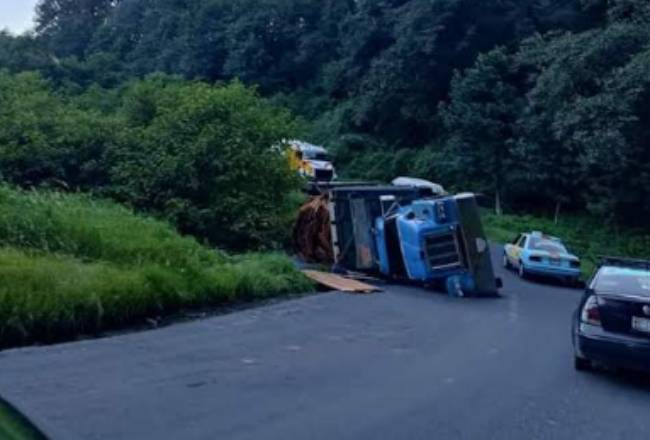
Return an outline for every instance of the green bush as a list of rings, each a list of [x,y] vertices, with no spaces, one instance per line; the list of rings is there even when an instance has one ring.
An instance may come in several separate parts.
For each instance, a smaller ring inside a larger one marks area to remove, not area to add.
[[[287,230],[280,221],[289,209],[288,195],[299,187],[300,181],[291,170],[285,157],[272,147],[293,134],[297,127],[288,113],[266,104],[253,90],[235,82],[225,87],[214,87],[206,84],[182,82],[156,77],[133,85],[125,92],[123,114],[125,127],[110,157],[111,169],[111,195],[142,210],[161,213],[183,231],[230,249],[242,250],[275,247],[283,242]]]
[[[14,408],[5,402],[0,397],[0,438],[4,440],[45,440],[45,438],[27,419]]]
[[[117,90],[105,90],[95,87],[79,94],[54,89],[36,74],[11,75],[0,70],[0,179],[22,187],[46,187],[90,192],[115,199],[140,211],[162,217],[176,225],[179,230],[221,247],[239,251],[282,247],[289,237],[284,219],[294,210],[290,194],[300,187],[300,182],[283,155],[272,147],[285,139],[294,137],[300,128],[287,111],[273,106],[258,96],[256,90],[235,82],[225,85],[212,85],[159,75],[132,82]]]
[[[0,187],[0,348],[33,343],[48,343],[119,328],[172,314],[184,309],[210,307],[237,301],[249,301],[295,292],[310,291],[312,286],[283,255],[250,254],[235,257],[200,246],[194,239],[181,237],[166,223],[134,215],[125,208],[103,201],[95,201],[86,196],[64,195],[55,193],[23,192]]]

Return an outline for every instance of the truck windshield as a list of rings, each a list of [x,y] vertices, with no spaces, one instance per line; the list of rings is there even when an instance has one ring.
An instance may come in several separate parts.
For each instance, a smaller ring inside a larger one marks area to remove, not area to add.
[[[567,251],[563,244],[557,241],[552,240],[543,238],[531,237],[529,248],[532,250],[544,251],[554,253],[566,253]]]
[[[327,153],[312,151],[305,151],[304,154],[304,158],[308,160],[324,161],[328,162],[330,161],[330,157]]]
[[[650,296],[650,271],[635,269],[615,267],[603,267],[598,274],[594,286],[597,291],[609,293],[620,293],[643,296]]]

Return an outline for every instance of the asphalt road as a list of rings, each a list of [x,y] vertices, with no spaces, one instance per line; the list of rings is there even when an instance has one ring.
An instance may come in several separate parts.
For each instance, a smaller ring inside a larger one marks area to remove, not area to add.
[[[650,439],[650,382],[644,377],[607,372],[579,374],[573,370],[569,319],[581,293],[576,290],[519,281],[514,275],[500,271],[506,285],[501,299],[455,299],[413,288],[391,287],[384,293],[367,296],[327,293],[162,329],[52,347],[17,350],[0,353],[0,394],[23,410],[55,439],[374,439]]]

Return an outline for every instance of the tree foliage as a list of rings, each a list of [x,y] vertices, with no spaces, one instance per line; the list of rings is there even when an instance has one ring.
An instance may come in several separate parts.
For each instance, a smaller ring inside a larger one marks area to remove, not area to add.
[[[504,161],[501,174],[493,170],[488,174],[508,184],[514,200],[525,198],[546,206],[563,204],[575,208],[585,208],[606,218],[616,218],[647,227],[650,214],[648,207],[650,167],[650,146],[648,134],[650,100],[650,32],[646,2],[612,1],[605,5],[589,5],[602,7],[604,26],[578,33],[552,33],[527,39],[502,62],[514,75],[507,72],[498,75],[499,80],[519,92],[503,101],[514,110],[508,132],[497,137],[508,152],[511,163]],[[484,157],[496,158],[490,129],[497,129],[500,125],[492,118],[486,125],[471,119],[476,107],[482,107],[487,95],[467,95],[466,90],[477,89],[500,93],[493,77],[486,72],[482,75],[476,74],[484,67],[484,58],[480,56],[477,65],[457,77],[452,87],[451,104],[443,110],[456,109],[456,119],[447,119],[449,155],[465,158],[458,163],[457,172],[478,172],[491,162]],[[476,144],[463,155],[453,150],[459,139],[475,139]],[[472,176],[473,183],[490,191],[494,187]],[[502,50],[487,55],[491,57],[502,56]]]
[[[254,90],[235,82],[225,86],[212,86],[199,82],[187,83],[175,78],[157,76],[131,83],[116,91],[91,89],[80,95],[55,93],[47,82],[34,73],[14,75],[0,72],[0,175],[6,181],[26,187],[48,186],[66,190],[84,190],[115,198],[139,209],[157,214],[175,223],[181,230],[226,248],[241,250],[281,244],[292,192],[298,184],[283,156],[271,147],[295,133],[296,126],[289,114],[265,103]]]
[[[643,0],[106,0],[40,0],[35,32],[17,37],[0,33],[0,66],[14,73],[37,70],[60,93],[84,104],[82,117],[108,124],[96,133],[124,132],[111,126],[127,121],[130,135],[158,155],[162,148],[176,151],[163,134],[175,129],[154,112],[175,110],[167,99],[177,99],[179,108],[192,112],[188,98],[171,94],[175,86],[147,85],[162,88],[161,94],[124,85],[158,72],[208,83],[228,82],[237,78],[276,104],[287,107],[310,122],[310,140],[327,144],[336,154],[341,175],[386,181],[398,174],[413,174],[441,181],[449,186],[497,194],[506,206],[531,210],[584,209],[628,223],[643,223],[637,209],[648,215],[648,76],[650,3]],[[75,163],[61,165],[49,150],[41,159],[24,159],[42,174],[81,187],[96,179],[99,188],[116,176],[96,173],[92,167],[75,173],[76,179],[61,179],[62,169],[75,169]],[[58,134],[59,150],[80,150],[80,156],[95,154],[93,144],[62,124],[47,129]],[[186,122],[187,161],[203,133]],[[53,103],[52,120],[79,111]],[[119,190],[140,200],[142,188],[127,187],[125,177]],[[159,200],[155,208],[175,217],[184,208],[168,211]],[[134,101],[137,109],[128,111],[125,99]],[[17,179],[27,184],[35,172]],[[125,148],[121,140],[112,138],[109,143]],[[20,167],[13,167],[10,175],[25,171]],[[107,88],[118,92],[98,93]]]

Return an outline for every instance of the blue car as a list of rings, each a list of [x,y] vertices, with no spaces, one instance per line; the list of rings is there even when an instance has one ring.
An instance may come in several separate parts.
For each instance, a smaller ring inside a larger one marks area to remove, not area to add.
[[[607,258],[602,261],[588,285],[585,293],[574,315],[573,326],[574,363],[577,370],[589,370],[594,363],[635,370],[650,372],[650,261],[643,261]]]
[[[540,232],[522,233],[512,242],[504,246],[503,264],[506,269],[515,268],[521,278],[526,278],[530,275],[536,275],[550,277],[564,281],[572,285],[579,285],[581,275],[581,263],[578,257],[570,253],[559,238],[543,234]]]

